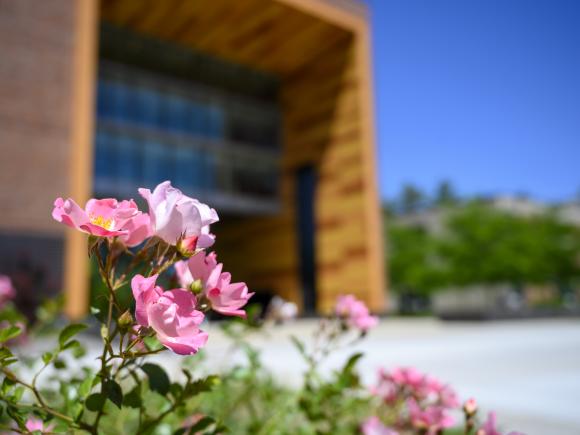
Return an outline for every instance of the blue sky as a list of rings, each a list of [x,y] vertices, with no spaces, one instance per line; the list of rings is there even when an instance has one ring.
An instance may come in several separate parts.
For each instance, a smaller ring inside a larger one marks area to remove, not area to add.
[[[372,12],[380,187],[383,198],[395,196],[404,182],[412,183],[429,192],[443,179],[451,180],[461,195],[481,194],[524,193],[544,201],[566,200],[575,197],[580,190],[580,0],[366,0]]]

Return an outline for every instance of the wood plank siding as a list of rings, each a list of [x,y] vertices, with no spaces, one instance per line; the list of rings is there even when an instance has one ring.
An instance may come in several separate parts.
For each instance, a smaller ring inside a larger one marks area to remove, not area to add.
[[[295,198],[296,170],[305,165],[315,165],[319,180],[315,203],[317,310],[328,313],[337,295],[347,292],[357,295],[379,312],[384,310],[384,288],[379,205],[376,189],[370,70],[367,21],[359,3],[349,10],[321,0],[250,0],[238,1],[216,0],[209,1],[195,0],[101,0],[101,18],[107,22],[278,76],[282,84],[280,99],[283,116],[283,148],[281,193],[282,209],[278,216],[226,220],[215,225],[218,242],[216,248],[221,260],[237,279],[247,281],[253,288],[273,290],[284,297],[301,303]]]

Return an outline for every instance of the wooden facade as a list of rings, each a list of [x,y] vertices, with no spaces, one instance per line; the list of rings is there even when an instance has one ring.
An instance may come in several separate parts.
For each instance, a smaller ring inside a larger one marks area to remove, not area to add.
[[[215,225],[220,259],[237,279],[247,281],[252,287],[271,289],[288,299],[302,303],[295,201],[296,171],[307,164],[315,167],[319,179],[315,204],[317,310],[328,313],[338,294],[351,293],[366,301],[374,312],[384,311],[385,287],[379,202],[377,191],[369,30],[366,9],[354,0],[163,0],[75,0],[74,25],[62,31],[72,31],[72,79],[70,125],[71,142],[68,193],[81,203],[91,195],[94,109],[92,94],[95,88],[96,58],[99,25],[102,21],[278,76],[281,82],[280,104],[283,116],[282,209],[278,215],[221,222]],[[66,274],[67,310],[72,317],[80,316],[86,306],[86,257],[82,239],[71,231],[67,236]]]

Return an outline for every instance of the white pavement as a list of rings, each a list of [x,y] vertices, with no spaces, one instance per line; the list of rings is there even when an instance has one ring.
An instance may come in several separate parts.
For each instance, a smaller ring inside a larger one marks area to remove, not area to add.
[[[502,431],[518,430],[529,435],[580,435],[580,319],[554,320],[531,320],[480,322],[443,322],[433,319],[395,319],[383,320],[362,343],[347,350],[337,352],[324,367],[326,371],[340,367],[351,353],[361,350],[366,355],[360,362],[364,382],[370,385],[374,380],[378,367],[414,366],[453,385],[462,399],[476,397],[484,412],[496,410]],[[262,362],[277,375],[280,382],[298,386],[305,367],[289,339],[291,334],[307,341],[317,326],[316,320],[302,320],[279,327],[269,328],[251,336],[250,341],[262,351]],[[213,374],[242,359],[242,355],[233,353],[230,344],[216,324],[204,325],[210,336],[206,351],[207,358],[203,366]],[[168,352],[155,357],[173,377],[179,376],[181,359]],[[82,341],[90,347],[87,359],[96,365],[99,343],[96,337],[85,336]],[[36,343],[23,351],[35,354],[51,343]]]
[[[485,411],[495,409],[502,428],[507,431],[516,429],[529,435],[580,435],[580,319],[554,320],[528,320],[484,322],[443,322],[433,319],[389,319],[381,322],[360,345],[347,351],[340,351],[324,368],[330,370],[343,364],[347,356],[355,350],[366,353],[360,364],[365,382],[374,383],[376,369],[381,366],[390,367],[397,365],[414,366],[452,384],[462,398],[475,397]],[[317,322],[308,320],[276,328],[268,333],[255,336],[250,340],[262,350],[262,358],[266,366],[272,369],[284,381],[293,384],[299,383],[304,366],[288,339],[292,333],[306,340],[316,327]],[[232,356],[228,351],[227,342],[215,331],[211,331],[207,350],[210,364],[214,367],[231,362]]]

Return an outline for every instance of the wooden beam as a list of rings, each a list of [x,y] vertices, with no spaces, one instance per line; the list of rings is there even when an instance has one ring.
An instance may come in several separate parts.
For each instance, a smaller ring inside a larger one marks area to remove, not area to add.
[[[97,51],[98,11],[97,0],[75,0],[74,4],[75,10],[73,58],[70,149],[69,177],[70,183],[70,196],[83,205],[92,193],[93,143],[94,121],[94,97]],[[68,230],[66,234],[65,247],[65,312],[72,319],[83,317],[87,312],[89,297],[89,264],[86,251],[86,235],[74,230]]]
[[[365,218],[366,228],[365,235],[370,252],[368,265],[370,277],[370,284],[373,289],[370,293],[371,298],[369,302],[371,309],[377,312],[382,312],[386,309],[385,300],[386,287],[385,282],[385,265],[383,243],[382,215],[378,190],[375,126],[373,77],[370,30],[369,26],[364,26],[355,33],[355,64],[357,71],[357,75],[360,79],[358,92],[360,113],[362,142],[362,158],[363,172],[366,176],[364,190],[365,202]]]
[[[367,15],[365,6],[357,3],[354,7],[354,2],[346,1],[312,0],[274,0],[303,11],[308,14],[316,16],[327,22],[331,23],[337,26],[353,31],[357,31],[366,26],[367,20]],[[347,4],[352,4],[348,7],[346,7]]]

